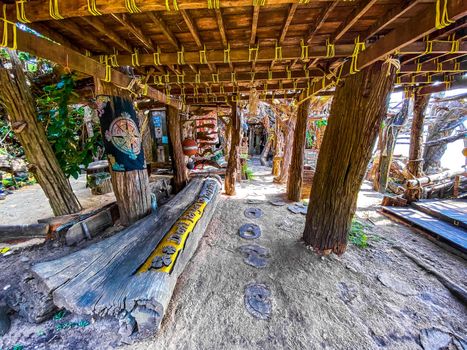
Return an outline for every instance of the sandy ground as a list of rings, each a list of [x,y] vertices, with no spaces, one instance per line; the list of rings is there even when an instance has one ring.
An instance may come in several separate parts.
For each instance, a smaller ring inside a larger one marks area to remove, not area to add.
[[[131,344],[121,347],[126,350],[167,349],[341,349],[349,350],[370,349],[442,349],[438,347],[428,348],[420,335],[424,330],[436,328],[448,334],[448,339],[467,339],[466,324],[466,309],[438,280],[421,269],[392,246],[402,245],[466,288],[466,267],[465,260],[441,248],[414,231],[391,221],[376,212],[381,196],[364,185],[359,196],[357,216],[371,225],[369,230],[370,246],[364,249],[351,245],[343,256],[319,257],[304,246],[300,239],[305,219],[303,215],[290,213],[285,206],[277,207],[268,203],[270,199],[281,198],[284,187],[273,184],[269,169],[254,165],[256,180],[239,184],[236,197],[222,197],[212,221],[196,253],[179,280],[171,303],[160,330],[154,337],[145,340],[129,339]],[[88,326],[57,330],[57,320],[51,320],[39,325],[29,324],[14,315],[12,329],[8,335],[0,339],[0,350],[21,343],[25,349],[111,349],[123,344],[117,337],[115,325],[109,321],[87,319],[92,323]],[[251,283],[262,283],[271,290],[272,312],[269,320],[260,320],[248,313],[244,304],[244,290]],[[43,247],[22,252],[21,257],[30,256],[32,261],[25,263],[19,262],[19,254],[0,258],[0,289],[13,282],[7,271],[21,263],[24,269],[33,261],[68,253],[59,247]],[[239,247],[253,242],[271,250],[268,267],[258,269],[244,263]],[[238,227],[247,222],[259,223],[263,235],[254,241],[246,241],[238,236]],[[242,212],[250,206],[263,209],[264,215],[258,219],[247,219]],[[78,315],[68,315],[68,320],[82,320]],[[247,200],[262,201],[257,204],[248,204]],[[457,349],[452,343],[448,349]]]
[[[30,224],[37,223],[38,219],[54,216],[52,210],[44,193],[38,184],[27,186],[14,191],[12,195],[8,195],[5,200],[0,201],[0,224],[10,225],[23,224]],[[78,179],[71,179],[70,182],[75,193],[84,209],[92,208],[102,206],[112,201],[116,201],[113,193],[96,196],[92,195],[90,189],[86,187],[86,175],[82,174]]]

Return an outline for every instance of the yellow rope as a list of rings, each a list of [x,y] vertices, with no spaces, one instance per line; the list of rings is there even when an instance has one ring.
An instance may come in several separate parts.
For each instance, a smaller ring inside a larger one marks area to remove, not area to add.
[[[301,60],[306,62],[307,61],[309,60],[309,46],[307,45],[305,45],[304,39],[301,39],[300,43],[301,49]]]
[[[235,72],[231,72],[231,83],[233,84],[237,84],[236,75],[236,73]]]
[[[267,92],[268,87],[268,83],[264,83],[263,90],[265,92]]]
[[[447,8],[448,0],[437,0],[436,3],[435,29],[442,29],[446,27],[455,22],[449,19],[448,10]],[[443,5],[441,5],[441,1],[443,1]]]
[[[208,9],[220,9],[220,0],[207,0],[208,5]]]
[[[331,58],[335,56],[335,45],[330,43],[329,39],[327,39],[326,42],[326,58]],[[364,46],[364,43],[363,44]],[[364,48],[363,49],[364,51]]]
[[[91,57],[91,52],[89,50],[85,50],[85,56],[87,57]]]
[[[206,55],[206,47],[205,44],[203,50],[200,50],[199,52],[199,56],[200,64],[206,64],[208,63]]]
[[[162,77],[163,78],[161,75],[156,75],[158,76],[154,76],[154,84],[158,85],[159,86],[163,85]]]
[[[422,70],[422,66],[423,62],[422,64],[419,60],[416,60],[416,72],[420,72]]]
[[[111,82],[112,78],[112,69],[110,65],[108,63],[109,59],[107,55],[106,54],[103,58],[103,59],[105,63],[105,76],[104,81],[107,82]]]
[[[384,62],[383,64],[387,64],[388,66],[386,74],[386,76],[390,76],[391,74],[391,66],[394,66],[396,70],[400,70],[401,66],[399,59],[389,56],[388,56]],[[418,65],[417,68],[418,70]]]
[[[450,36],[451,45],[451,49],[449,53],[449,54],[453,54],[458,52],[460,49],[460,40],[455,40],[455,34],[451,35],[453,36]]]
[[[224,84],[221,84],[220,87],[220,93],[223,94],[225,93],[224,86]]]
[[[308,79],[309,79],[309,68],[308,70],[305,64],[303,67],[303,69],[305,72],[305,78]]]
[[[17,19],[19,22],[26,23],[31,23],[27,18],[25,12],[24,4],[27,3],[27,0],[18,0],[20,1],[16,1],[16,7]]]
[[[154,65],[157,66],[161,66],[160,55],[160,49],[158,46],[157,49],[155,53],[153,53],[153,57]]]
[[[181,65],[185,64],[184,51],[184,47],[182,46],[180,51],[177,52],[177,62],[180,66]]]
[[[97,10],[96,4],[96,0],[87,0],[87,3],[88,11],[91,15],[96,16],[102,15],[102,13]]]
[[[170,82],[170,75],[168,71],[164,76],[164,80],[166,84],[169,84]]]
[[[142,12],[138,7],[136,4],[135,0],[125,0],[125,6],[128,12],[131,13],[140,13]]]
[[[185,77],[185,73],[183,71],[182,74],[178,74],[176,75],[177,77],[177,83],[179,84],[183,84],[184,82]]]
[[[424,40],[426,44],[425,53],[424,51],[423,55],[427,55],[432,53],[433,49],[433,41],[428,39],[430,38],[427,35],[424,39]]]
[[[435,60],[436,68],[436,72],[442,72],[443,70],[443,63],[438,61],[440,60],[438,59]]]
[[[455,62],[454,60],[454,71],[457,72],[461,72],[461,64],[460,62],[456,60]]]
[[[253,0],[253,6],[264,6],[266,4],[266,0]]]
[[[16,25],[14,22],[10,21],[7,19],[6,10],[6,4],[4,4],[3,7],[3,33],[2,40],[0,44],[0,47],[7,47],[13,50],[17,50],[17,30]],[[13,45],[9,46],[9,40],[8,27],[9,23],[11,25],[13,37],[12,40],[12,44]]]
[[[252,84],[254,81],[256,72],[252,71],[250,73],[251,79]]]
[[[292,69],[291,71],[290,66],[286,66],[287,79],[291,79],[292,75]]]
[[[432,74],[428,73],[426,74],[427,80],[427,82],[430,83],[432,82]]]
[[[131,54],[132,67],[133,66],[140,66],[139,58],[139,54],[138,49],[134,49],[134,53]]]
[[[216,73],[212,73],[212,79],[213,83],[219,83],[219,74],[218,72]]]
[[[366,47],[364,42],[360,42],[359,39],[359,35],[355,40],[355,45],[352,57],[350,68],[350,74],[354,74],[358,72],[359,72],[358,65],[357,60],[358,62],[358,56],[360,52],[365,50]]]
[[[258,56],[259,46],[259,42],[256,47],[249,47],[249,57],[248,61],[251,62],[256,62]],[[254,51],[254,55],[253,57],[253,53]],[[254,60],[253,58],[254,56]]]
[[[200,84],[201,82],[201,75],[199,71],[195,74],[195,82],[196,84]]]
[[[229,63],[231,62],[230,53],[230,42],[229,44],[228,42],[226,50],[225,48],[224,51],[224,63]]]
[[[117,58],[118,54],[118,51],[116,50],[114,50],[114,54],[112,55],[110,55],[110,62],[111,66],[116,67],[118,67],[119,66]]]
[[[198,96],[199,93],[198,88],[197,86],[194,86],[194,96]]]
[[[396,79],[396,84],[399,85],[401,84],[401,76],[397,76]]]
[[[169,12],[173,10],[170,7],[170,0],[166,0],[165,3],[166,10]],[[177,1],[178,0],[173,0],[173,7],[174,11],[179,11],[179,7]]]
[[[268,70],[268,80],[272,80],[273,77],[272,76],[273,72],[269,69]]]
[[[49,11],[50,17],[56,20],[65,19],[60,15],[59,11],[58,6],[58,0],[49,0]]]
[[[297,89],[298,83],[299,82],[295,79],[293,82],[293,89]]]
[[[275,49],[275,56],[274,61],[281,60],[282,60],[282,47],[278,45],[278,44],[276,40]]]

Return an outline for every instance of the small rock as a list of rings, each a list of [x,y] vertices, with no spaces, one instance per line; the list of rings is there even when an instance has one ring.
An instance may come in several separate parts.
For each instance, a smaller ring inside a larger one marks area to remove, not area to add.
[[[356,273],[358,272],[354,267],[348,264],[346,264],[345,267],[350,271]]]

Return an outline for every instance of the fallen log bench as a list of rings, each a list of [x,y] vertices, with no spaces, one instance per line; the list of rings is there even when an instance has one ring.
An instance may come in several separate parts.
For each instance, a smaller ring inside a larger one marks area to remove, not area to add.
[[[178,278],[197,248],[199,241],[211,219],[217,204],[220,184],[215,178],[195,178],[168,203],[160,208],[159,212],[142,219],[131,226],[113,236],[72,254],[58,259],[37,264],[32,267],[32,273],[41,292],[50,294],[55,306],[80,314],[117,317],[120,321],[120,334],[127,337],[136,329],[144,335],[149,335],[158,330],[173,293]]]

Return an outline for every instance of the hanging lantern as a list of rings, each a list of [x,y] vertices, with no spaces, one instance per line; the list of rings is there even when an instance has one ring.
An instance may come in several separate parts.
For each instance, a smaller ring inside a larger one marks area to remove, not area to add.
[[[196,141],[192,139],[188,138],[187,138],[182,142],[182,146],[183,152],[186,156],[192,156],[197,154],[198,152],[198,146]]]

